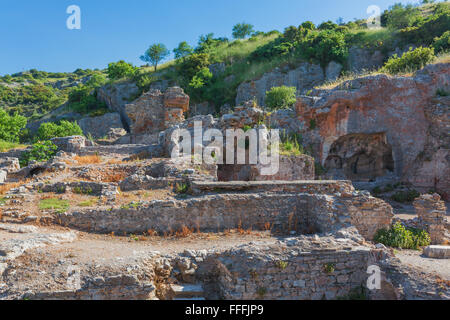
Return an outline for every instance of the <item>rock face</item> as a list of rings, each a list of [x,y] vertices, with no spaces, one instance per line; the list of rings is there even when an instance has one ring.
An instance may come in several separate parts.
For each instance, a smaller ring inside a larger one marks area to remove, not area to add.
[[[372,70],[380,68],[383,64],[385,56],[379,51],[371,51],[363,48],[353,47],[349,49],[348,63],[351,72],[359,72],[363,70]]]
[[[423,229],[424,229],[429,233],[431,240],[432,244],[436,244],[438,245],[443,243],[445,236],[445,220],[446,210],[445,203],[443,202],[438,194],[431,195],[427,194],[423,195],[417,199],[413,203],[419,218],[419,223]]]
[[[349,179],[366,181],[391,171],[404,181],[412,183],[415,187],[427,190],[434,189],[443,195],[445,199],[449,199],[450,156],[448,127],[450,123],[449,114],[449,98],[436,96],[438,89],[450,91],[450,63],[428,66],[411,77],[391,77],[384,75],[369,76],[345,82],[334,89],[314,91],[315,97],[300,97],[296,105],[296,120],[301,123],[299,130],[303,135],[305,143],[312,146],[315,158],[332,171],[337,169]]]
[[[242,83],[237,90],[236,105],[240,105],[247,101],[255,99],[260,106],[264,106],[266,91],[269,91],[273,87],[284,86],[291,86],[297,88],[298,93],[304,93],[308,90],[321,83],[325,80],[324,72],[320,66],[318,65],[306,63],[302,63],[299,67],[293,70],[286,68],[281,69],[277,68],[270,72],[263,75],[260,79],[249,82]]]
[[[184,121],[184,113],[189,110],[189,96],[185,94],[181,88],[177,87],[167,88],[165,94],[158,90],[152,89],[140,97],[132,103],[126,105],[125,109],[127,116],[130,121],[130,131],[132,135],[152,134],[160,132],[177,123]]]
[[[97,94],[97,98],[105,103],[108,107],[110,109],[120,114],[124,126],[128,129],[128,127],[131,123],[125,110],[125,106],[129,103],[129,99],[138,93],[139,89],[135,83],[129,82],[122,82],[112,85],[107,85],[98,89]]]
[[[119,113],[109,113],[98,117],[90,117],[84,118],[78,121],[78,123],[81,128],[86,136],[90,134],[94,138],[101,138],[107,136],[111,131],[111,129],[123,129],[123,126],[120,115]]]

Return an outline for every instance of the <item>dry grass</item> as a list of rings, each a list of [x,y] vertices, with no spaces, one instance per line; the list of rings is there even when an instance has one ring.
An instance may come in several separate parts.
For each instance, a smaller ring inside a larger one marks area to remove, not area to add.
[[[127,174],[124,172],[112,172],[114,173],[109,173],[104,175],[102,178],[102,182],[104,182],[117,183],[123,180],[127,177]]]
[[[107,165],[111,165],[126,164],[130,162],[126,161],[117,159],[111,159],[106,162]]]
[[[437,57],[433,62],[433,64],[442,63],[450,63],[450,52],[446,52],[439,55]]]
[[[0,195],[4,195],[5,194],[12,189],[17,188],[23,185],[24,184],[25,184],[30,180],[25,180],[27,181],[17,182],[7,183],[3,185],[0,185]]]
[[[79,164],[97,164],[101,163],[102,160],[100,156],[96,155],[89,155],[87,156],[75,156],[74,159]]]

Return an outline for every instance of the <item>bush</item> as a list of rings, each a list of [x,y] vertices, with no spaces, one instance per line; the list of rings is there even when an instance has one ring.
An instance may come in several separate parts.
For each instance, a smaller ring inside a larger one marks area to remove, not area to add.
[[[69,108],[74,111],[83,114],[87,114],[96,110],[101,109],[106,109],[106,104],[98,101],[96,97],[92,87],[86,86],[81,85],[81,86],[76,87],[70,91],[69,96]]]
[[[304,57],[308,59],[312,59],[318,61],[324,69],[327,66],[329,62],[334,61],[344,64],[346,61],[348,54],[348,49],[345,38],[346,38],[345,33],[333,30],[322,30],[324,31],[310,33],[306,39],[302,41],[299,47]]]
[[[27,123],[27,119],[24,117],[17,114],[10,116],[7,112],[0,108],[0,139],[8,142],[12,142],[16,143],[19,142],[19,138],[21,130],[24,129]]]
[[[192,88],[199,89],[203,87],[208,84],[213,77],[213,75],[210,71],[209,68],[205,67],[206,68],[203,68],[194,76],[189,84]]]
[[[203,53],[199,53],[197,54],[193,54],[187,57],[180,63],[178,67],[178,71],[183,77],[189,81],[201,70],[208,67],[210,64],[210,58],[209,54]]]
[[[43,140],[49,140],[53,138],[60,137],[64,137],[76,135],[83,135],[83,132],[76,122],[70,122],[65,120],[61,120],[59,124],[50,122],[41,124],[38,130],[37,135],[38,139]]]
[[[422,230],[416,229],[411,229],[405,228],[402,224],[398,222],[388,230],[384,229],[378,230],[374,238],[374,241],[392,247],[400,248],[405,249],[419,249],[419,247],[428,246],[431,242],[430,238],[427,232]]]
[[[382,22],[384,22],[388,28],[395,29],[401,29],[412,26],[416,22],[421,19],[421,14],[419,9],[410,4],[405,6],[399,3],[391,7],[390,10],[385,12],[382,17]]]
[[[396,54],[388,60],[383,68],[383,70],[391,74],[395,74],[407,72],[414,72],[422,68],[426,65],[431,62],[435,59],[434,49],[432,48],[420,47],[412,51],[412,48],[407,52],[402,55],[402,57],[398,57]]]
[[[110,63],[108,66],[107,71],[108,77],[112,80],[113,80],[132,77],[136,72],[138,68],[133,66],[133,65],[122,60],[121,60],[116,63]]]
[[[447,31],[440,37],[435,38],[433,46],[436,53],[447,51],[450,50],[450,31]]]
[[[28,165],[30,161],[47,161],[51,159],[56,153],[58,149],[56,145],[49,141],[42,142],[38,142],[33,145],[31,150],[24,153],[20,159],[20,165],[23,167]]]
[[[402,203],[406,203],[414,201],[414,200],[420,196],[420,193],[415,190],[410,190],[408,191],[402,191],[398,192],[391,196],[391,200],[396,201]]]
[[[266,92],[266,98],[265,102],[267,107],[272,110],[292,107],[296,102],[296,88],[294,87],[280,86],[282,87],[274,87],[269,91]]]

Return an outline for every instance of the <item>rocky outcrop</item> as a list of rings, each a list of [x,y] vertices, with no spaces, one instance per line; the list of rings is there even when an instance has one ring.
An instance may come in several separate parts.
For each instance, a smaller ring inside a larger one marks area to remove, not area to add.
[[[121,82],[111,85],[109,84],[102,87],[97,90],[97,96],[98,100],[104,102],[108,107],[110,109],[120,114],[122,121],[127,130],[131,123],[125,110],[125,106],[130,102],[130,98],[138,94],[139,90],[135,83],[131,82]]]
[[[69,136],[71,137],[67,137],[55,138],[51,139],[51,142],[57,146],[60,151],[68,152],[71,153],[75,153],[81,151],[85,146],[86,148],[86,138],[82,136]]]
[[[299,130],[303,135],[305,144],[311,146],[315,157],[332,170],[341,169],[347,177],[356,180],[369,180],[390,171],[402,179],[425,191],[435,189],[449,200],[449,189],[450,163],[448,127],[450,123],[448,98],[436,96],[438,89],[450,91],[450,63],[430,65],[410,77],[392,77],[384,75],[369,76],[345,82],[333,89],[317,90],[313,92],[316,97],[300,97],[296,105],[296,119],[301,123]]]
[[[384,60],[384,56],[381,51],[377,50],[373,51],[364,48],[352,47],[349,50],[348,63],[350,71],[356,73],[366,70],[366,71],[378,69],[383,66]]]
[[[77,122],[83,131],[83,133],[87,136],[90,134],[94,138],[102,138],[109,135],[111,131],[111,129],[115,130],[119,129],[123,129],[123,126],[120,115],[119,113],[108,113],[104,115],[97,117],[89,117],[81,119]]]
[[[177,87],[167,88],[165,94],[158,90],[152,89],[140,97],[132,103],[125,106],[125,111],[129,120],[130,130],[132,135],[152,134],[160,132],[177,123],[184,121],[184,113],[189,110],[189,96],[185,94],[181,88]]]
[[[318,65],[307,63],[302,63],[300,66],[292,70],[287,67],[285,68],[277,68],[270,72],[263,75],[260,79],[242,83],[237,90],[236,105],[239,105],[250,100],[256,99],[258,105],[264,106],[266,92],[270,90],[273,87],[284,86],[291,86],[297,88],[298,93],[303,93],[322,83],[325,79],[324,70]]]

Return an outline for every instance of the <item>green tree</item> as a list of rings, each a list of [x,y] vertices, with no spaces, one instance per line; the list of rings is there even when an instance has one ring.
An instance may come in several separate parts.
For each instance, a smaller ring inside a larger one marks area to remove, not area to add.
[[[434,46],[435,52],[441,52],[450,50],[450,31],[447,31],[440,37],[435,38],[433,46]]]
[[[233,32],[232,34],[235,39],[243,39],[251,35],[254,31],[254,26],[250,24],[244,22],[242,23],[236,24],[233,28]]]
[[[187,56],[193,53],[194,50],[193,49],[185,40],[178,45],[178,47],[173,50],[174,54],[176,59],[183,59]]]
[[[27,123],[27,119],[24,117],[17,114],[11,116],[4,110],[0,108],[0,140],[17,143],[19,140],[21,130],[24,129]]]
[[[209,82],[213,77],[213,75],[207,67],[204,67],[194,76],[189,84],[192,88],[199,89],[203,87],[209,83]]]
[[[386,22],[386,27],[393,29],[401,29],[412,26],[413,24],[421,18],[421,14],[419,9],[410,4],[405,6],[400,3],[396,3],[398,4],[393,5],[388,12],[385,12],[385,16],[384,18]]]
[[[265,104],[269,109],[273,110],[292,107],[296,102],[296,88],[294,87],[280,86],[282,87],[274,87],[269,91],[266,92],[266,97]]]
[[[156,44],[151,45],[147,51],[139,58],[143,61],[149,63],[154,66],[155,72],[157,69],[158,64],[166,58],[170,53],[169,51],[164,44],[160,43],[156,43]]]
[[[108,77],[113,80],[119,79],[127,77],[132,77],[136,72],[138,68],[133,66],[133,65],[122,60],[118,61],[118,62],[109,64],[107,70]]]

